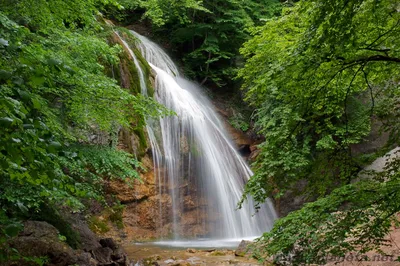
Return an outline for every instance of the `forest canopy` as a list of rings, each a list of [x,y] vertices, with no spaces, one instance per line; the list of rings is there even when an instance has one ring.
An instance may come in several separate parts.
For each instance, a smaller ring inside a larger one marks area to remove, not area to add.
[[[204,85],[231,90],[237,86],[234,79],[241,61],[239,49],[243,43],[250,38],[248,28],[260,25],[266,20],[281,13],[281,5],[279,0],[252,0],[244,2],[240,0],[219,0],[215,1],[207,0],[198,1],[194,0],[177,1],[173,0],[153,0],[149,1],[121,0],[120,2],[126,13],[117,17],[124,23],[137,23],[137,20],[149,20],[153,29],[162,40],[171,40],[169,45],[182,63],[186,75]],[[132,16],[136,21],[131,21]]]

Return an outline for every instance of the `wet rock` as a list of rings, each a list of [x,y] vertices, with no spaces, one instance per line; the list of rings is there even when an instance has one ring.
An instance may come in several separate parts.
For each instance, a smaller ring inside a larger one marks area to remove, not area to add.
[[[111,256],[111,259],[114,261],[118,261],[122,260],[126,258],[126,254],[125,253],[122,249],[119,248],[115,250]]]
[[[203,261],[202,262],[201,258],[197,257],[191,257],[187,259],[188,262],[194,265],[205,265]]]
[[[251,241],[242,240],[238,247],[235,251],[235,255],[241,257],[243,257],[250,254],[251,253],[251,249],[249,248],[249,244],[253,244],[252,243]]]
[[[114,251],[117,250],[118,246],[112,238],[105,238],[100,240],[100,243],[102,247],[107,247]]]
[[[252,145],[251,147],[250,145],[250,150],[251,152],[249,156],[249,159],[251,162],[256,160],[256,159],[260,153],[261,152],[259,148],[258,149],[258,145]]]
[[[87,252],[89,252],[100,247],[101,247],[98,237],[92,232],[86,222],[85,222],[83,217],[79,217],[79,215],[71,215],[68,219],[74,231],[76,231],[80,236],[80,241],[81,243],[80,248]]]
[[[111,261],[111,255],[113,254],[113,250],[108,247],[101,247],[97,249],[92,251],[92,255],[94,259],[95,259],[100,263],[110,263]]]
[[[115,179],[108,182],[107,187],[107,192],[116,196],[119,201],[124,204],[139,202],[147,199],[152,196],[156,195],[154,180],[154,171],[148,171],[148,172],[140,174],[141,180],[142,181],[134,180],[133,185],[119,179]],[[133,186],[134,188],[134,193],[133,190]]]
[[[194,202],[192,197],[190,196],[185,196],[183,200],[183,204],[184,210],[188,210],[187,211],[195,209],[197,207],[195,202]]]
[[[77,257],[77,260],[76,265],[94,266],[98,266],[98,262],[93,258],[92,257],[90,253],[86,252],[81,254],[80,253]]]

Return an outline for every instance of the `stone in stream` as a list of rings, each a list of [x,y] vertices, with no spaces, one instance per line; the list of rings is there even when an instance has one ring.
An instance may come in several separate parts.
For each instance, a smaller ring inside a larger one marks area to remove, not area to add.
[[[186,251],[186,252],[191,253],[195,253],[198,252],[194,249],[190,249],[189,247]]]
[[[241,257],[243,257],[247,255],[251,254],[251,250],[248,245],[254,243],[251,241],[242,240],[238,247],[235,251],[235,255]]]

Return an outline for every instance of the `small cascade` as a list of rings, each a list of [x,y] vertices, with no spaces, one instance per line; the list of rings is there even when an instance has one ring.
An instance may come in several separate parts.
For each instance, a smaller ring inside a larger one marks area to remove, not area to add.
[[[270,230],[277,216],[272,205],[268,200],[256,214],[251,198],[243,205],[242,209],[237,209],[237,204],[241,198],[245,184],[252,174],[250,169],[231,143],[229,137],[211,104],[201,91],[198,85],[181,76],[176,66],[170,58],[159,46],[148,39],[132,31],[133,35],[139,40],[138,47],[142,54],[156,74],[154,98],[159,102],[175,112],[177,116],[172,116],[156,120],[147,119],[147,131],[151,142],[156,180],[160,200],[159,221],[158,225],[160,229],[167,223],[171,225],[168,229],[174,240],[186,239],[189,226],[199,228],[193,236],[215,239],[235,239],[259,236],[264,232]],[[126,42],[122,41],[129,51],[139,71],[140,82],[143,95],[147,94],[145,77],[136,57]],[[190,222],[183,216],[190,212]],[[162,200],[162,195],[168,195],[167,199]]]

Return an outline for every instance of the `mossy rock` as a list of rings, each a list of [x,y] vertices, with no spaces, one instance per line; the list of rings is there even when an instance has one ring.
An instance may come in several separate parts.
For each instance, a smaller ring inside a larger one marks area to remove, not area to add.
[[[51,206],[44,204],[40,208],[40,212],[34,214],[29,218],[39,221],[43,221],[55,227],[61,233],[59,234],[66,238],[66,243],[71,247],[75,249],[79,248],[81,244],[81,239],[80,235],[76,231],[72,229],[71,224],[60,214],[58,210]]]
[[[91,216],[88,220],[88,224],[90,229],[97,234],[102,234],[107,233],[110,229],[107,223],[107,221],[96,216]]]

